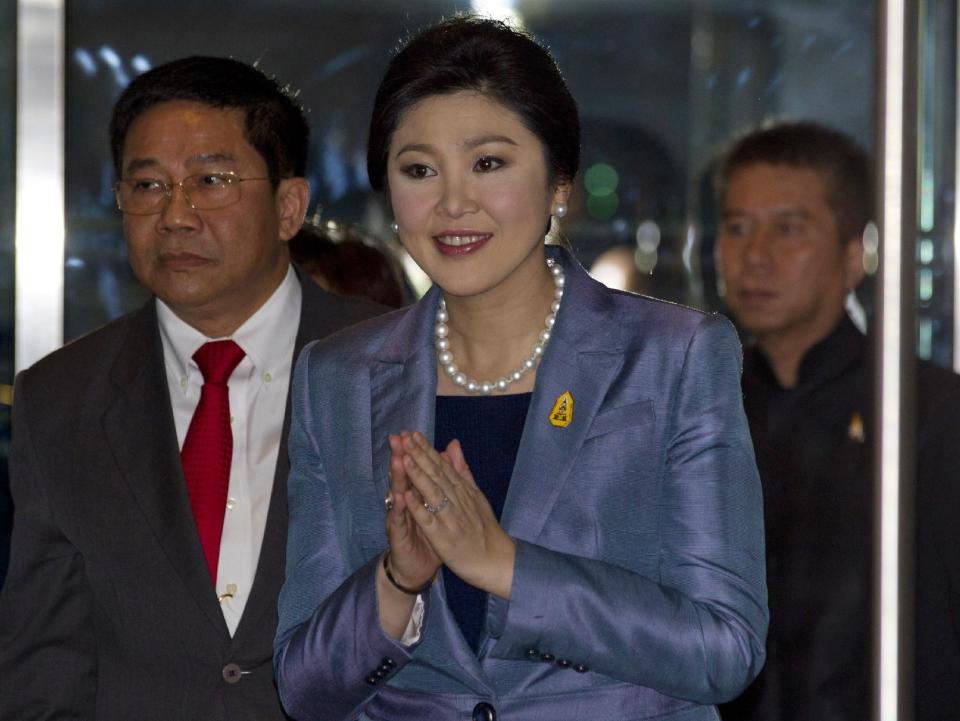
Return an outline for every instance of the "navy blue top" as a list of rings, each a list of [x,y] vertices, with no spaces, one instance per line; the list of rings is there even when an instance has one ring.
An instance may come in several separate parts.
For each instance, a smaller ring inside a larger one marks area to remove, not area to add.
[[[532,393],[486,396],[437,396],[435,419],[435,446],[442,451],[453,438],[458,439],[477,486],[487,498],[498,520],[501,516],[516,458]],[[476,652],[485,617],[486,593],[465,583],[444,565],[443,574],[447,602],[465,638]]]

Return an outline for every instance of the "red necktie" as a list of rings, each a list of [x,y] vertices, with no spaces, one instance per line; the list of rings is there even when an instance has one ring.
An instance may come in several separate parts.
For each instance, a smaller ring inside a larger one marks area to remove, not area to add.
[[[200,399],[193,416],[181,452],[181,460],[190,502],[211,577],[215,586],[230,474],[233,441],[230,426],[229,392],[227,381],[246,353],[232,340],[207,342],[192,355],[204,377]]]

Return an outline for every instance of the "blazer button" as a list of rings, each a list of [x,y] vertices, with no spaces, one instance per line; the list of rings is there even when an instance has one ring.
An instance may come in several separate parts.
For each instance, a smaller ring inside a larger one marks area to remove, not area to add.
[[[588,667],[582,664],[577,664],[573,666],[574,671],[578,673],[584,673],[588,671]]]
[[[381,667],[384,666],[391,668],[395,667],[396,663],[393,659],[388,657],[384,657],[381,661]]]
[[[222,668],[222,677],[227,683],[234,684],[238,683],[242,677],[242,671],[239,665],[235,663],[229,663]]]
[[[366,678],[366,682],[371,685],[376,685],[379,683],[380,679],[376,676],[372,674],[367,677]]]
[[[569,660],[560,658],[562,659],[557,659],[556,664],[558,666],[565,669],[570,667],[571,663]]]
[[[535,649],[531,648],[526,651],[526,656],[530,659],[536,659],[539,655],[539,653],[537,649]]]
[[[555,658],[552,654],[544,652],[540,654],[540,658],[545,662],[549,663],[553,662]]]
[[[486,702],[480,702],[474,707],[472,714],[472,721],[497,721],[497,716],[496,711],[492,705]]]

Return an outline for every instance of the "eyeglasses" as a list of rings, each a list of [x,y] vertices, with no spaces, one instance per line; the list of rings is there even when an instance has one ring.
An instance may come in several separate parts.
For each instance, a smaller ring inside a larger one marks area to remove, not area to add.
[[[232,172],[204,173],[189,176],[177,182],[168,182],[154,178],[138,178],[119,181],[113,185],[118,208],[125,214],[148,215],[161,213],[168,200],[172,198],[174,188],[179,187],[186,201],[193,210],[214,210],[237,203],[241,198],[241,183],[246,181],[265,180],[275,180],[270,177],[241,178]]]

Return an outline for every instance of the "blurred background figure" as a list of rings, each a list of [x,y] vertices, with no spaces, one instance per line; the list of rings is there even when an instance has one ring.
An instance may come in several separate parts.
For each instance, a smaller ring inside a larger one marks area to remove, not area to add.
[[[703,307],[692,295],[694,285],[681,259],[685,220],[684,171],[678,164],[676,154],[662,139],[643,125],[595,117],[586,110],[583,126],[583,181],[573,189],[564,228],[578,258],[594,277],[610,287],[682,302]]]
[[[861,720],[870,718],[872,594],[874,379],[870,339],[857,329],[845,311],[846,299],[864,278],[864,230],[871,217],[872,182],[868,157],[848,136],[815,123],[781,123],[746,135],[733,145],[719,165],[717,189],[721,221],[717,243],[718,283],[728,310],[748,339],[742,380],[744,399],[764,489],[770,624],[766,667],[744,695],[721,711],[727,721],[788,721]],[[956,484],[960,467],[955,451],[932,456],[930,450],[947,447],[943,433],[956,424],[956,405],[949,405],[960,387],[960,376],[922,361],[917,365],[917,446],[922,475],[930,485]]]
[[[608,287],[675,301],[690,300],[676,290],[684,285],[683,273],[675,264],[661,263],[662,239],[661,225],[653,219],[640,221],[635,231],[632,245],[617,243],[598,254],[590,266],[590,275]]]
[[[401,269],[392,249],[356,225],[344,225],[331,220],[319,224],[307,222],[290,242],[291,258],[300,265],[321,288],[343,295],[365,298],[385,306],[397,308],[405,303]]]
[[[589,270],[591,276],[610,288],[639,293],[643,292],[643,280],[635,261],[635,252],[633,248],[623,245],[617,245],[603,252],[594,261]]]

